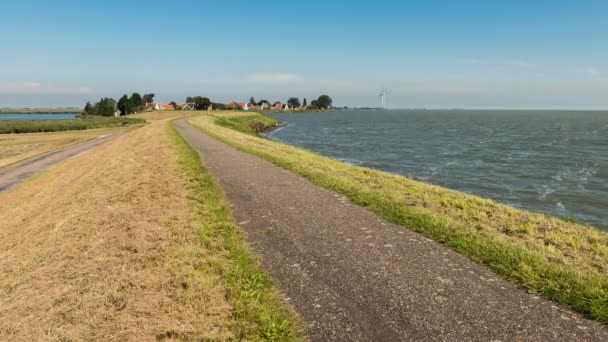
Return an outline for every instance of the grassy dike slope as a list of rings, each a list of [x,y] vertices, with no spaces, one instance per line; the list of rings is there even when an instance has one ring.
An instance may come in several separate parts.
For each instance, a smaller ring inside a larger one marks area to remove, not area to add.
[[[598,230],[549,216],[516,209],[485,199],[383,172],[350,165],[298,148],[220,126],[218,123],[231,127],[248,127],[243,121],[261,119],[251,114],[235,119],[235,115],[219,113],[190,119],[191,123],[210,135],[239,149],[259,156],[307,178],[316,184],[346,195],[355,203],[368,208],[390,221],[404,226],[441,242],[524,287],[529,291],[566,305],[603,323],[608,323],[608,235]]]
[[[180,138],[166,120],[157,120],[115,139],[79,157],[67,161],[0,196],[0,340],[278,340],[298,339],[294,317],[249,253],[226,208],[221,192],[201,164],[198,156]]]

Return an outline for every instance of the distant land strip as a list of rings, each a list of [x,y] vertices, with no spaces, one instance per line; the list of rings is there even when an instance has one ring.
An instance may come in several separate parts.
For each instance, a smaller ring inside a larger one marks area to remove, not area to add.
[[[0,114],[37,114],[46,113],[44,114],[50,113],[54,114],[77,113],[82,113],[82,108],[72,108],[0,108]]]

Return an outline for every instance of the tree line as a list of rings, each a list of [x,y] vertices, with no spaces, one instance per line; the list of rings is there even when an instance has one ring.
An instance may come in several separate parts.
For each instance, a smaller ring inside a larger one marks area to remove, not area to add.
[[[312,109],[327,109],[332,108],[333,100],[327,95],[321,95],[316,100],[312,100],[308,105],[307,99],[303,97],[303,101],[301,103],[298,97],[290,97],[287,101],[287,105],[291,108],[295,108],[304,107]],[[254,105],[261,106],[265,104],[269,106],[274,106],[282,102],[277,101],[272,104],[267,100],[263,100],[256,102],[254,97],[251,97],[249,103],[249,104]]]
[[[306,97],[301,103],[299,98],[295,97],[290,97],[287,101],[287,105],[291,108],[298,108],[302,106],[312,109],[327,109],[332,108],[333,100],[327,95],[322,95],[308,104]],[[223,110],[226,109],[226,105],[222,103],[212,102],[208,97],[198,96],[186,97],[186,103],[193,104],[195,110],[206,110],[210,108]],[[250,97],[249,104],[255,106],[260,106],[267,105],[268,107],[272,107],[282,102],[276,101],[273,103],[265,99],[258,101],[256,101],[254,97]],[[176,110],[178,109],[176,102],[171,102]]]
[[[144,111],[147,103],[153,103],[155,94],[144,94],[142,97],[139,93],[135,92],[129,96],[125,94],[117,101],[111,98],[104,97],[94,104],[87,102],[84,109],[83,114],[88,115],[114,116],[118,109],[121,115],[125,115]],[[327,109],[332,108],[333,100],[327,95],[320,95],[316,100],[312,100],[309,105],[305,97],[301,103],[298,97],[290,97],[287,101],[287,105],[291,108],[299,108],[303,106],[312,109]],[[186,103],[191,104],[195,110],[206,110],[210,108],[222,110],[226,109],[226,105],[222,103],[212,102],[208,97],[200,96],[189,97],[186,98]],[[267,105],[269,108],[281,103],[277,101],[272,104],[267,100],[256,101],[254,97],[250,97],[249,104],[259,106]],[[182,108],[173,100],[171,104],[176,111]]]
[[[121,115],[125,115],[144,111],[146,103],[152,103],[156,94],[146,94],[142,96],[135,91],[130,97],[125,94],[120,98],[118,102],[111,98],[102,98],[94,104],[87,102],[83,112],[86,115],[115,116],[116,110],[119,110]]]
[[[210,107],[214,109],[226,109],[226,105],[221,103],[213,102],[207,97],[197,96],[193,97],[187,97],[186,99],[186,103],[194,104],[193,105],[195,110],[206,110],[210,108]]]

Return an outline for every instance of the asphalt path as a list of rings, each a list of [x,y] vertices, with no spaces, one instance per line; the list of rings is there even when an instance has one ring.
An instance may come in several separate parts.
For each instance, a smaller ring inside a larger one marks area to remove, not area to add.
[[[608,341],[608,330],[606,326],[589,320],[557,304],[530,294],[463,256],[438,243],[398,225],[391,224],[366,209],[350,203],[344,196],[314,185],[305,179],[257,157],[237,150],[201,132],[182,119],[173,122],[179,133],[201,154],[204,164],[222,186],[235,218],[245,233],[248,242],[261,257],[262,264],[301,317],[305,325],[305,333],[313,341],[567,341]]]
[[[33,176],[51,168],[56,165],[64,161],[78,156],[89,151],[94,148],[124,133],[119,133],[101,136],[91,140],[47,153],[34,157],[0,168],[0,193],[5,192]]]

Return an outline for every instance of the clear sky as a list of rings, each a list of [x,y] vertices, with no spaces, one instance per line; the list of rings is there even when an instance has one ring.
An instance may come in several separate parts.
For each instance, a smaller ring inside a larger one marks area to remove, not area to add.
[[[334,98],[335,105],[377,106],[380,88],[389,88],[388,107],[467,108],[561,108],[608,109],[608,1],[515,0],[373,1],[236,1],[222,0],[194,1],[64,1],[7,1],[0,4],[0,107],[25,106],[82,106],[86,100],[95,100],[102,96],[118,97],[127,92],[156,93],[159,100],[183,102],[187,95],[203,95],[219,102],[250,99],[286,100],[290,96],[313,98],[325,92]]]

